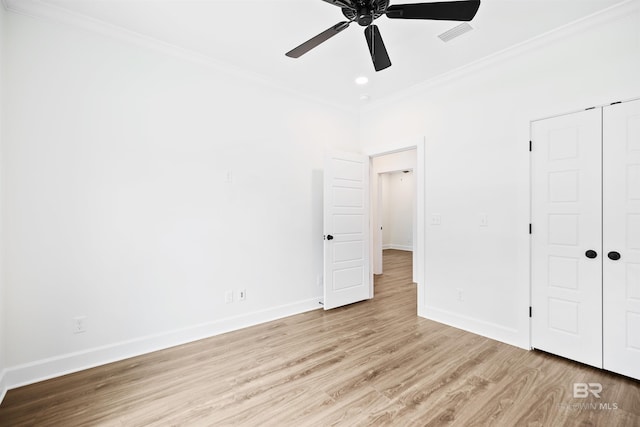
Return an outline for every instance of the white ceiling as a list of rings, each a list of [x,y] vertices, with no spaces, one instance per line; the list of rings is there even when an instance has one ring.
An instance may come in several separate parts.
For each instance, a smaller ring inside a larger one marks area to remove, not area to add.
[[[224,65],[228,64],[258,74],[275,83],[324,101],[356,109],[364,103],[359,99],[364,93],[376,100],[425,81],[615,5],[625,1],[619,0],[483,0],[478,13],[470,24],[476,29],[448,43],[443,42],[436,36],[459,23],[443,21],[391,20],[383,16],[376,21],[383,36],[393,64],[391,68],[377,73],[373,70],[362,28],[355,24],[298,60],[285,57],[285,52],[344,19],[339,8],[320,0],[31,0],[37,3],[67,10],[207,56]],[[364,87],[355,86],[354,78],[365,74],[371,81]],[[20,0],[6,0],[10,9],[20,9]],[[391,4],[419,2],[414,0],[392,0]]]

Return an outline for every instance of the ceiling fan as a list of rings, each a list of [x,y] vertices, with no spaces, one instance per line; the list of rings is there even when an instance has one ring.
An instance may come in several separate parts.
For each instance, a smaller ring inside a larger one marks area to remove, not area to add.
[[[298,58],[342,31],[349,27],[351,23],[356,22],[361,26],[365,27],[365,35],[375,70],[380,71],[391,66],[391,62],[379,30],[372,22],[383,15],[393,19],[412,19],[435,20],[470,21],[475,16],[480,5],[480,0],[465,0],[393,5],[389,6],[389,0],[321,0],[339,7],[348,21],[342,21],[286,53],[287,57]]]

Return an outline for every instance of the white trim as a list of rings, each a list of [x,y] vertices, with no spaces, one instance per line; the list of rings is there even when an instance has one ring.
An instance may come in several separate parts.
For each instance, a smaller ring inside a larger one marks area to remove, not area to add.
[[[211,68],[216,71],[228,74],[229,76],[240,77],[247,80],[292,96],[346,112],[354,113],[358,111],[356,107],[331,102],[291,88],[284,83],[255,72],[213,58],[207,55],[183,48],[137,32],[54,5],[43,3],[37,0],[2,0],[7,10],[19,14],[62,24],[138,46]]]
[[[533,168],[532,151],[533,145],[532,134],[533,136],[532,125],[533,121],[529,121],[529,139],[530,149],[528,155],[528,200],[527,198],[528,207],[529,233],[527,237],[527,263],[526,267],[527,271],[528,287],[527,291],[528,305],[530,312],[527,321],[527,330],[528,335],[527,340],[527,350],[533,350],[532,339],[532,320],[531,316],[532,304],[532,268],[532,244],[533,210],[532,206],[533,184]]]
[[[6,334],[5,310],[0,307],[0,327],[3,331],[3,334],[0,334],[0,358],[2,365],[4,365],[5,345],[4,339]],[[8,387],[6,379],[6,370],[4,366],[0,366],[0,404],[1,404],[8,390]],[[5,26],[6,12],[8,9],[7,0],[2,0],[0,3],[0,18],[4,21],[0,27],[5,34],[6,30]],[[4,287],[0,286],[0,305],[6,305],[5,293],[3,295]],[[0,92],[4,92],[2,88],[4,87],[4,73],[0,71],[0,76],[2,80],[0,83]],[[0,104],[0,125],[4,123],[4,110]],[[6,60],[4,52],[0,56],[0,67],[4,67]],[[4,251],[0,250],[0,257],[4,257]],[[2,93],[0,97],[0,98],[5,94]],[[0,37],[4,37],[3,33]],[[0,132],[4,131],[0,128]],[[1,276],[0,280],[4,280]],[[0,49],[4,49],[2,46]],[[0,265],[2,262],[0,259]],[[0,140],[2,139],[0,135]]]
[[[414,270],[416,276],[415,280],[417,284],[417,310],[418,316],[425,317],[426,296],[426,274],[425,270],[426,256],[426,231],[425,227],[426,215],[426,184],[425,180],[426,176],[426,137],[423,137],[422,141],[417,144],[416,167],[415,171],[416,175],[415,180],[416,186],[415,190],[416,198],[415,202],[416,206],[415,213],[416,211],[416,237],[414,244],[416,251],[413,258],[415,263]]]
[[[413,252],[413,246],[400,245],[392,244],[383,244],[382,246],[382,250],[391,249],[396,250]]]
[[[416,149],[416,145],[415,144],[409,145],[398,148],[385,150],[381,152],[375,151],[368,155],[372,158],[381,157],[400,153],[411,150]],[[393,168],[389,169],[382,169],[377,172],[381,174],[384,173],[397,172],[402,169],[398,169]]]
[[[105,346],[37,361],[9,368],[4,371],[4,389],[8,390],[30,384],[137,356],[204,339],[218,335],[290,316],[314,310],[319,309],[319,297],[277,307],[194,326],[187,328],[149,336]]]
[[[501,325],[476,319],[471,317],[462,315],[438,308],[425,305],[425,318],[440,323],[460,329],[514,346],[530,351],[526,338],[524,341],[521,333],[516,329],[505,327]]]
[[[623,103],[632,102],[640,99],[640,97],[635,96],[637,97],[627,98],[620,100],[611,101],[607,103],[603,104],[599,104],[594,106],[582,108],[575,110],[567,112],[559,113],[539,118],[531,120],[530,123],[541,121],[549,119],[563,116],[573,114],[584,111],[588,109],[592,109],[603,108],[608,107],[617,103]]]
[[[0,370],[0,404],[1,404],[9,388],[6,382],[6,370],[2,370],[1,372]]]

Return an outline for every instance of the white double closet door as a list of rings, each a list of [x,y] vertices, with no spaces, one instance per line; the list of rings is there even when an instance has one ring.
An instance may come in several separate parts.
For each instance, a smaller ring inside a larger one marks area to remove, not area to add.
[[[640,379],[640,100],[638,100],[532,122],[532,214],[531,259],[532,347],[631,377]]]

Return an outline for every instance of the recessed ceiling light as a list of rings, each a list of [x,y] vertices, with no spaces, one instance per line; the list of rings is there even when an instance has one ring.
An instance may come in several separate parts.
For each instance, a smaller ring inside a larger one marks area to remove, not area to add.
[[[365,76],[360,76],[355,79],[355,83],[358,85],[366,85],[369,81],[369,79]]]

